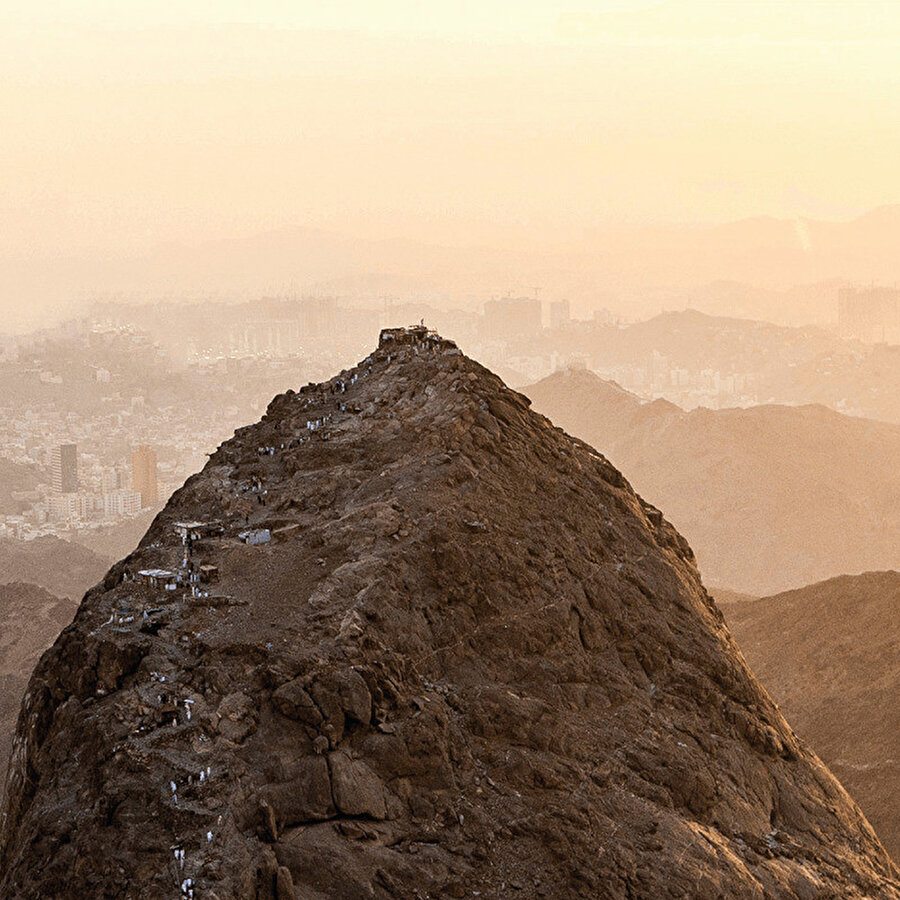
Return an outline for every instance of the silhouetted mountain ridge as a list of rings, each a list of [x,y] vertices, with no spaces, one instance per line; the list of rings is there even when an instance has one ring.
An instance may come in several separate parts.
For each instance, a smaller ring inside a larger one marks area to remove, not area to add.
[[[840,577],[755,601],[720,601],[727,620],[750,664],[804,739],[808,740],[860,803],[892,854],[900,854],[900,760],[896,751],[900,720],[895,700],[900,686],[896,663],[896,648],[900,635],[896,612],[900,604],[900,571],[882,571]]]

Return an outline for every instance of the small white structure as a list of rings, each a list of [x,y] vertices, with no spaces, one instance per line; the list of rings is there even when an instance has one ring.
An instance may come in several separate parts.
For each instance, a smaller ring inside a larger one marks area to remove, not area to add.
[[[153,587],[164,587],[168,589],[174,589],[181,577],[178,574],[169,570],[155,568],[149,569],[139,570],[137,574],[139,580]]]
[[[239,537],[245,544],[255,545],[269,543],[271,540],[271,533],[269,529],[250,529],[240,533]]]
[[[173,527],[176,533],[185,541],[189,538],[192,540],[200,540],[206,537],[222,534],[225,528],[218,522],[190,521],[188,522],[176,522]]]

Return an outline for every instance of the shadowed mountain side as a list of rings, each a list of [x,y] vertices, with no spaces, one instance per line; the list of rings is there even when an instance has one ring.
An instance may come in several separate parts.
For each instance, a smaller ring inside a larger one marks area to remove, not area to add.
[[[103,578],[109,567],[109,559],[78,544],[48,536],[25,542],[0,538],[0,778],[4,783],[11,739],[25,687],[40,656],[55,640],[64,626],[70,622],[81,598],[87,590]]]
[[[22,502],[15,497],[17,493],[33,490],[39,482],[39,471],[35,465],[25,465],[0,457],[0,514],[19,513],[23,507]]]
[[[896,616],[900,603],[900,572],[888,571],[841,577],[756,601],[732,603],[720,600],[727,620],[754,672],[777,700],[792,723],[858,800],[892,855],[900,855],[900,753],[896,742],[900,729],[900,711],[896,702],[900,687],[897,658],[900,629]]]
[[[103,559],[114,560],[127,555],[135,549],[155,516],[154,509],[147,509],[134,516],[119,522],[115,525],[74,534],[71,539],[72,543],[84,548]],[[93,586],[100,576],[89,585]]]
[[[819,406],[766,406],[712,411],[701,407],[688,413],[662,399],[649,403],[584,369],[559,372],[524,390],[538,410],[605,453],[626,473],[641,494],[664,509],[691,543],[707,582],[758,596],[839,574],[900,565],[900,520],[895,513],[900,501],[900,426],[841,415]]]
[[[900,898],[896,869],[859,810],[826,768],[797,738],[743,661],[699,577],[690,548],[657,509],[643,502],[603,456],[528,409],[528,400],[424,328],[385,336],[372,356],[330,381],[275,397],[261,422],[238,430],[170,500],[134,553],[113,568],[39,664],[20,718],[0,832],[1,894],[20,898],[122,896],[139,899],[190,893],[207,898],[516,897],[531,898]]]
[[[66,598],[59,599],[36,585],[16,582],[0,585],[0,778],[4,784],[12,736],[25,688],[35,666],[41,655],[53,642],[65,626],[70,623],[78,604]]]
[[[57,596],[67,596],[77,601],[104,576],[110,565],[110,560],[81,545],[52,536],[44,536],[28,542],[0,539],[0,584],[17,581],[39,585]]]

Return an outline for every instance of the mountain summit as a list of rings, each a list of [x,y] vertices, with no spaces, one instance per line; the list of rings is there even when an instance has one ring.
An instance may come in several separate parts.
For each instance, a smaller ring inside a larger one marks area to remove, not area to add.
[[[702,585],[688,545],[600,454],[531,411],[527,400],[435,334],[418,328],[385,330],[374,354],[330,381],[277,396],[257,425],[241,429],[172,498],[133,554],[112,568],[35,670],[17,726],[0,837],[2,897],[241,898],[691,898],[900,898],[898,873],[862,814],[819,760],[802,745],[747,667]]]

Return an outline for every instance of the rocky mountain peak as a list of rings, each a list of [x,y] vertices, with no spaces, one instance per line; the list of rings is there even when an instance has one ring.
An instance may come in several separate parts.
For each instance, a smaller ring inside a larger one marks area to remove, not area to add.
[[[0,895],[12,897],[232,898],[549,897],[663,898],[900,897],[895,868],[858,809],[821,763],[802,745],[746,666],[701,582],[689,548],[658,510],[643,502],[602,455],[530,410],[528,401],[446,341],[423,328],[385,330],[372,356],[329,381],[276,396],[260,423],[238,430],[171,499],[133,554],[114,566],[36,668],[20,715],[0,832]]]

